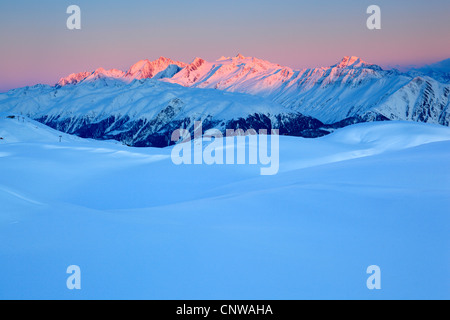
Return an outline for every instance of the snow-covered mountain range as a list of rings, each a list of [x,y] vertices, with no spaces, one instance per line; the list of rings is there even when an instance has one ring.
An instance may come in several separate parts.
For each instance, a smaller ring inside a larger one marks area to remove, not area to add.
[[[405,73],[394,70],[384,70],[357,57],[345,57],[335,65],[328,67],[296,70],[256,58],[239,55],[235,57],[223,57],[211,63],[197,57],[190,65],[162,57],[154,61],[144,60],[138,62],[127,71],[98,69],[92,72],[84,72],[73,74],[59,80],[55,86],[39,85],[15,89],[0,95],[0,111],[26,115],[59,130],[84,137],[102,139],[115,139],[134,146],[166,146],[171,143],[170,135],[173,130],[180,127],[192,129],[194,120],[202,120],[206,129],[215,127],[223,131],[227,128],[258,129],[278,128],[282,134],[309,137],[323,136],[334,129],[358,122],[381,120],[406,120],[439,124],[448,126],[450,122],[449,100],[450,86],[443,70],[415,70]]]
[[[358,117],[370,120],[377,116],[385,117],[394,120],[408,120],[448,125],[450,118],[448,107],[450,87],[449,83],[442,83],[426,74],[403,74],[396,70],[384,70],[380,67],[366,62],[357,57],[345,57],[338,63],[330,67],[296,70],[254,58],[249,58],[239,55],[233,58],[224,58],[212,63],[197,59],[167,81],[191,87],[211,88],[235,92],[243,92],[266,97],[288,108],[328,123],[336,122],[352,117]]]
[[[439,62],[428,65],[418,68],[414,68],[408,72],[409,75],[416,76],[426,75],[444,83],[450,83],[450,58]]]
[[[117,69],[106,70],[102,68],[99,68],[92,72],[83,72],[71,74],[68,76],[60,79],[57,84],[59,86],[63,86],[71,84],[76,84],[82,82],[88,82],[100,79],[121,79],[128,82],[137,79],[156,78],[167,77],[168,70],[175,70],[177,72],[187,65],[181,62],[172,60],[161,56],[159,59],[151,62],[148,59],[142,60],[131,66],[129,70],[125,72]],[[172,67],[168,69],[169,65]]]
[[[203,123],[203,129],[217,128],[224,132],[227,128],[262,129],[280,128],[281,134],[316,137],[329,133],[329,127],[317,120],[286,109],[282,106],[261,97],[239,93],[231,93],[218,90],[189,88],[152,79],[135,80],[128,83],[109,78],[98,78],[94,81],[85,81],[73,86],[55,87],[40,85],[12,90],[0,100],[1,110],[11,113],[26,115],[61,131],[86,138],[107,139],[114,139],[133,146],[152,146],[163,147],[171,144],[171,133],[181,127],[193,131],[194,122],[200,119]]]

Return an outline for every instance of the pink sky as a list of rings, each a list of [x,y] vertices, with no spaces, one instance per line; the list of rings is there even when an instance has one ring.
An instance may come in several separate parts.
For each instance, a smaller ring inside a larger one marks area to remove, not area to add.
[[[42,1],[21,0],[0,5],[0,22],[0,40],[2,51],[0,62],[0,92],[16,87],[40,83],[55,84],[59,78],[74,72],[91,71],[99,67],[126,69],[139,60],[146,59],[152,60],[164,56],[189,63],[196,55],[212,62],[222,56],[234,56],[239,52],[247,56],[253,56],[294,68],[329,66],[336,63],[344,56],[359,56],[366,61],[384,66],[426,64],[450,58],[450,0],[376,1],[382,10],[382,30],[371,31],[366,28],[366,8],[374,1],[344,0],[340,1],[326,0],[311,1],[287,0],[274,1],[258,0],[224,1],[202,0],[185,1],[177,0],[155,1],[134,0],[130,1],[76,1],[82,10],[82,30],[71,31],[66,28],[66,9],[71,1]]]

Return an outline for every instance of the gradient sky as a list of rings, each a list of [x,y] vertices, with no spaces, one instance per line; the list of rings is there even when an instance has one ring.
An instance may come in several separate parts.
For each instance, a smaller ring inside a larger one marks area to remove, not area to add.
[[[59,78],[75,72],[90,71],[100,67],[126,70],[137,61],[148,58],[152,60],[162,56],[187,62],[198,56],[211,61],[223,56],[233,56],[240,52],[246,56],[253,56],[295,68],[333,65],[345,55],[356,55],[367,61],[384,66],[404,65],[421,65],[450,58],[450,0],[316,0],[312,1],[292,0],[134,0],[123,1],[105,0],[39,0],[16,0],[0,2],[0,93],[15,87],[40,83],[55,84]],[[382,12],[382,30],[371,31],[366,28],[366,8],[372,4],[380,5]],[[71,31],[66,28],[66,8],[72,4],[80,5],[82,14],[82,30]]]

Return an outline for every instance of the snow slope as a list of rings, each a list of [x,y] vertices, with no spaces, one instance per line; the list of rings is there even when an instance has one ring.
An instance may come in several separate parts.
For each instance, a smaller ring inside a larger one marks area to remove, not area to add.
[[[195,121],[203,121],[205,129],[214,127],[223,131],[227,128],[238,126],[242,128],[264,129],[279,128],[285,132],[295,135],[323,135],[327,133],[319,129],[324,125],[319,121],[302,115],[264,98],[242,93],[233,93],[209,89],[187,88],[179,85],[159,81],[155,79],[147,79],[135,80],[130,83],[115,79],[107,78],[96,81],[84,81],[76,85],[57,86],[39,85],[12,90],[5,94],[0,94],[0,112],[22,114],[62,131],[87,138],[106,139],[114,139],[135,146],[152,146],[163,147],[171,144],[170,138],[173,131],[180,128],[192,129]]]
[[[20,115],[15,115],[0,113],[0,144],[15,143],[27,143],[31,142],[36,143],[40,143],[44,142],[46,143],[59,142],[61,135],[61,142],[63,141],[80,142],[84,140],[78,137],[60,132],[38,122],[29,119]]]
[[[59,133],[28,119],[23,122],[1,116],[0,121],[1,135],[6,136],[0,147],[0,298],[65,298],[69,299],[120,298],[187,299],[259,299],[358,298],[379,299],[402,298],[449,299],[449,259],[450,129],[442,126],[404,122],[369,123],[350,126],[318,140],[280,136],[280,173],[275,176],[259,176],[259,165],[173,165],[170,159],[171,148],[130,148],[123,145],[66,137],[59,143]],[[382,269],[382,290],[372,292],[366,288],[366,268],[374,263]],[[66,290],[66,267],[73,264],[81,266],[82,290]]]

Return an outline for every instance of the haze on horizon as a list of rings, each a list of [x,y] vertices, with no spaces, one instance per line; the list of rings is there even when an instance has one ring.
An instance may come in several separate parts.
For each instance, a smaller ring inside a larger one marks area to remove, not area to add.
[[[0,93],[13,88],[39,83],[54,84],[62,77],[74,72],[91,71],[100,67],[125,70],[138,61],[144,59],[153,60],[161,56],[189,63],[197,56],[212,62],[222,56],[234,56],[239,52],[246,56],[252,56],[297,69],[308,67],[329,66],[335,64],[344,56],[358,56],[367,61],[385,67],[427,64],[450,58],[450,18],[450,0],[400,0],[396,1],[380,0],[343,0],[338,2],[333,0],[302,1],[296,0],[230,0],[226,1],[206,0],[170,0],[90,1],[84,0],[55,2],[50,0],[35,1],[27,0],[0,3],[0,41],[2,50],[0,62]],[[373,31],[366,29],[366,8],[374,3],[381,7],[382,29]],[[82,30],[67,30],[66,25],[66,8],[73,3],[81,7]]]

